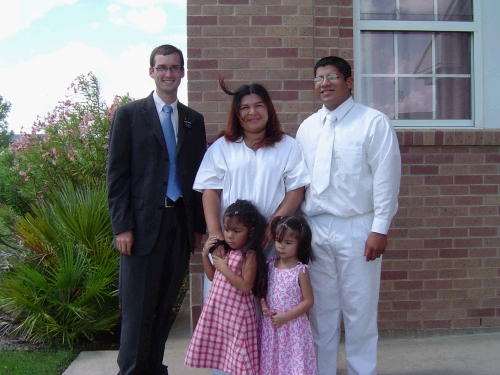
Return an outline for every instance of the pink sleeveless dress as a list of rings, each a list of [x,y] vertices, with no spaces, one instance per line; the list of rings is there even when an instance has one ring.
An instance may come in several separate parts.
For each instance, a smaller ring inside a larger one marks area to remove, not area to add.
[[[217,269],[210,290],[189,346],[184,365],[192,367],[217,369],[228,372],[234,375],[258,375],[259,368],[258,349],[258,331],[255,302],[252,292],[244,293],[236,289]],[[239,275],[241,275],[243,256],[241,251],[233,250],[228,255],[228,266]]]
[[[260,375],[317,375],[314,346],[311,328],[307,316],[304,314],[290,321],[278,329],[273,326],[270,318],[262,317],[259,324],[260,352]],[[285,312],[290,310],[299,304],[303,299],[298,280],[299,272],[305,272],[306,265],[300,263],[292,269],[278,269],[273,266],[277,258],[272,258],[268,261],[269,269],[268,289],[266,301],[270,311],[275,310]]]

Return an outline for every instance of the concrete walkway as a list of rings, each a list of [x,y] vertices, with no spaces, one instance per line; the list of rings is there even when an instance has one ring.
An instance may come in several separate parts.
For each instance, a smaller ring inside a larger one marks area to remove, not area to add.
[[[466,335],[412,339],[380,339],[378,347],[378,375],[500,375],[500,333],[486,333]],[[211,371],[204,369],[195,369],[184,366],[183,362],[191,337],[189,325],[189,298],[185,298],[170,334],[165,353],[164,363],[169,365],[169,375],[210,375]],[[62,375],[115,375],[119,372],[116,362],[117,351],[98,351],[94,352],[82,352]],[[340,349],[337,375],[346,375],[345,353],[343,343]]]

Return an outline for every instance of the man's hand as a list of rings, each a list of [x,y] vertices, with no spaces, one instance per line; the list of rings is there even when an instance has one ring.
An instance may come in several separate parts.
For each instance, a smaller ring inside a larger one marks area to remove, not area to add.
[[[368,237],[367,242],[366,240],[365,247],[364,256],[366,257],[366,261],[374,260],[380,257],[385,252],[387,245],[387,236],[376,232],[371,232]]]
[[[116,246],[120,253],[130,256],[131,255],[131,251],[134,240],[133,230],[127,230],[116,235],[116,239],[115,240]]]

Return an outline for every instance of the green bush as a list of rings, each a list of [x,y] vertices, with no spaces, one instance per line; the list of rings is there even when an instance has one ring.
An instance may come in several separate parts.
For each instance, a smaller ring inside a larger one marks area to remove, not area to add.
[[[77,188],[70,182],[63,183],[49,195],[47,200],[31,207],[32,212],[19,219],[14,228],[25,246],[31,250],[32,256],[4,273],[0,283],[0,304],[7,313],[14,317],[12,330],[31,340],[40,341],[72,347],[80,339],[84,338],[92,339],[95,333],[113,328],[117,323],[119,316],[117,290],[118,253],[112,246],[112,232],[108,214],[105,187],[103,183],[95,181]]]

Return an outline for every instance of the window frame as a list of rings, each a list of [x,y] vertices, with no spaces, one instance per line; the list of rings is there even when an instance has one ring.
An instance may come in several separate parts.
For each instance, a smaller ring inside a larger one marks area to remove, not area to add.
[[[356,73],[361,71],[361,35],[363,31],[414,32],[467,32],[471,34],[471,53],[472,57],[471,66],[471,119],[465,120],[452,119],[448,120],[427,119],[397,120],[390,119],[394,127],[474,127],[479,128],[483,127],[483,108],[477,103],[483,103],[483,63],[482,28],[482,0],[472,0],[473,12],[473,21],[409,21],[387,20],[360,20],[360,0],[353,0],[353,41],[354,69],[354,97],[358,101],[356,93],[361,93],[363,89],[361,82],[361,73],[356,80]]]

